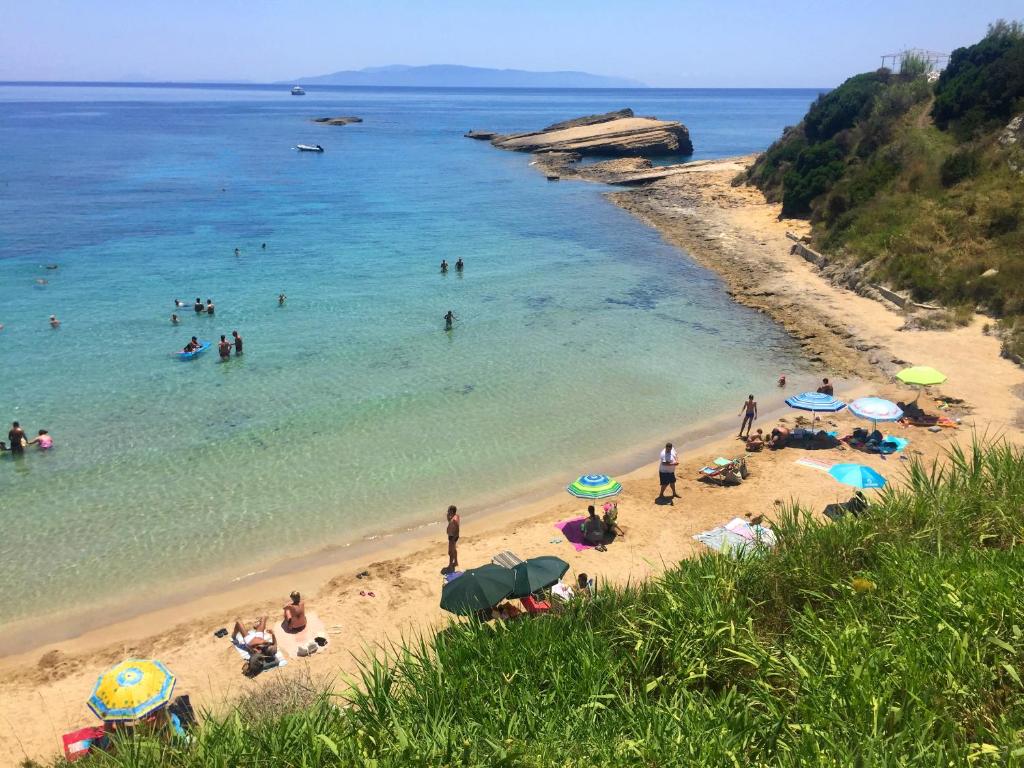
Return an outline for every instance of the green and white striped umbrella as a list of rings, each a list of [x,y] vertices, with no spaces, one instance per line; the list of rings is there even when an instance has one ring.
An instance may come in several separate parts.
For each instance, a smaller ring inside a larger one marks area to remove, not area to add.
[[[622,491],[621,483],[606,475],[583,475],[567,487],[568,492],[575,497],[586,499],[599,499],[617,495]]]

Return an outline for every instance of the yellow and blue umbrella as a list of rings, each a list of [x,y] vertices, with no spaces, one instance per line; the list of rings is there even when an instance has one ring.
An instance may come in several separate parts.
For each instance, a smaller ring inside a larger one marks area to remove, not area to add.
[[[599,499],[617,495],[623,490],[620,483],[606,475],[584,475],[566,487],[568,492],[577,498],[590,499]]]
[[[868,466],[851,463],[836,464],[829,470],[829,474],[838,481],[845,484],[864,489],[881,488],[886,484],[886,479],[876,471]]]
[[[103,721],[131,721],[140,719],[161,708],[169,702],[175,686],[175,677],[162,662],[154,660],[129,659],[117,665],[100,676],[87,703],[92,712]]]

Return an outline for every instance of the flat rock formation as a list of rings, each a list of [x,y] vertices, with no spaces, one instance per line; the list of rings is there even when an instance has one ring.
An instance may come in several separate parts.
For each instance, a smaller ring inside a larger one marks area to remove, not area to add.
[[[536,132],[496,136],[491,140],[494,146],[504,149],[537,153],[570,152],[581,156],[650,157],[677,154],[692,154],[693,148],[686,125],[675,121],[664,121],[649,117],[636,117],[630,109],[584,117],[558,123]]]
[[[363,122],[362,118],[354,116],[338,116],[336,117],[322,117],[313,119],[313,122],[325,125],[341,126],[354,123],[359,123]]]

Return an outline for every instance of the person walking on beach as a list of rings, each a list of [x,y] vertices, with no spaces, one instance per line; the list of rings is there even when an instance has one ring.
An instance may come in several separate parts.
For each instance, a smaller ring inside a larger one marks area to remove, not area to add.
[[[822,378],[822,384],[817,390],[817,392],[825,395],[834,396],[834,389],[828,378]]]
[[[240,335],[237,330],[233,330],[232,335],[234,339],[235,352],[236,356],[243,354],[243,339]]]
[[[446,513],[447,525],[448,550],[449,562],[447,567],[442,572],[448,574],[454,573],[458,566],[457,547],[457,543],[460,536],[460,519],[455,505],[450,505]]]
[[[19,455],[23,454],[26,442],[26,436],[18,421],[14,421],[8,435],[9,450],[12,454]]]
[[[667,488],[671,488],[672,494],[670,500],[679,497],[675,488],[676,478],[675,470],[679,463],[677,453],[671,442],[668,442],[659,456],[659,478],[661,486],[659,496],[659,500],[665,497]]]
[[[744,415],[739,432],[739,438],[744,438],[744,427],[747,433],[746,437],[749,437],[752,426],[754,421],[757,417],[757,404],[752,393],[741,407],[740,413]]]
[[[230,354],[232,344],[226,340],[226,336],[221,334],[218,348],[221,361],[222,360],[227,360]]]
[[[455,318],[453,311],[449,310],[444,317],[445,323],[445,331],[451,331],[453,327],[453,322]]]

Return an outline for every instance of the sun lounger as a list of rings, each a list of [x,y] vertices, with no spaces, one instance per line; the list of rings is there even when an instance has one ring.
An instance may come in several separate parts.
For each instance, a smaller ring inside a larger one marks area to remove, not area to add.
[[[496,565],[510,569],[519,564],[525,562],[511,551],[506,550],[497,554],[492,558],[491,562]]]
[[[719,457],[713,461],[713,466],[705,466],[698,470],[698,479],[718,482],[724,485],[737,485],[749,474],[744,458],[730,460]]]

